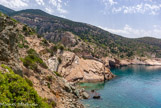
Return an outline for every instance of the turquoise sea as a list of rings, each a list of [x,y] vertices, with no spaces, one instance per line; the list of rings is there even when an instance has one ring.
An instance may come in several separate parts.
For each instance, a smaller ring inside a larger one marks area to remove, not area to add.
[[[144,66],[138,65],[140,66],[133,66],[123,67],[119,69],[114,69],[110,70],[116,75],[118,75],[113,79],[104,83],[85,83],[80,85],[84,87],[85,87],[87,91],[96,90],[96,92],[100,94],[101,98],[102,99],[95,100],[91,98],[87,100],[83,100],[84,105],[88,108],[161,108],[161,67],[155,66]]]

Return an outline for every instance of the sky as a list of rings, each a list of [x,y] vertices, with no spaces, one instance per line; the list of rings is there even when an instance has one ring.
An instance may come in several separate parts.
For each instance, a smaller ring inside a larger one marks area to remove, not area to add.
[[[80,22],[91,24],[113,33],[124,36],[124,37],[135,38],[147,36],[159,38],[161,39],[161,0],[0,0],[0,4],[10,8],[17,11],[19,10],[26,9],[40,9],[48,13],[75,21]]]

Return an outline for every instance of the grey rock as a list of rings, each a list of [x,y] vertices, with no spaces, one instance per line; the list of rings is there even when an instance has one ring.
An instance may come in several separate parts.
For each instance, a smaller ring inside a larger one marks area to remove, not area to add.
[[[89,98],[89,94],[85,92],[82,93],[84,99],[88,99]]]
[[[69,83],[65,83],[64,88],[67,92],[71,92],[72,91],[70,86]]]

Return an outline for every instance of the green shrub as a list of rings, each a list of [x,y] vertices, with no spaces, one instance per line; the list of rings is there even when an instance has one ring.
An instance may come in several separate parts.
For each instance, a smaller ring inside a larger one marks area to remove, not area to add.
[[[47,83],[48,88],[50,89],[50,83]]]
[[[37,37],[39,38],[43,37],[42,36],[38,34]]]
[[[23,31],[27,31],[28,29],[27,30],[27,25],[24,25],[23,27]]]
[[[24,59],[21,58],[22,61],[25,67],[35,70],[37,70],[37,65],[38,63],[41,67],[45,68],[49,68],[47,66],[39,56],[34,49],[30,49],[26,52],[28,53],[28,57],[27,55]]]
[[[49,45],[48,41],[45,39],[43,39],[42,42],[43,45],[45,46]]]
[[[54,72],[57,76],[62,77],[58,72],[54,71]]]
[[[58,56],[58,61],[61,65],[62,61],[60,57],[59,58]]]
[[[33,85],[32,81],[27,78],[25,78],[25,79],[29,86],[33,87]]]
[[[64,50],[64,46],[61,45],[59,48],[62,52]]]
[[[57,45],[53,46],[50,48],[53,52],[57,52],[58,47],[56,46]]]
[[[31,48],[31,50],[30,48],[27,52],[27,54],[31,54],[30,55],[32,54],[35,55],[38,55],[36,51],[35,50]]]
[[[9,67],[3,64],[1,64],[1,67],[8,70],[10,73],[14,73],[12,69]]]
[[[16,23],[18,21],[12,18],[10,19]]]
[[[24,48],[24,45],[19,43],[18,44],[19,49],[20,48]]]
[[[25,47],[26,49],[30,47],[28,45],[24,45],[24,49]]]
[[[55,108],[56,107],[56,103],[53,101],[49,104],[53,105],[51,106]]]
[[[44,101],[42,99],[37,93],[34,89],[33,87],[29,86],[25,79],[24,79],[20,76],[14,73],[12,69],[7,66],[2,64],[1,67],[9,70],[10,72],[3,73],[3,75],[0,71],[0,103],[9,104],[11,103],[15,103],[16,106],[0,106],[3,108],[9,107],[10,108],[18,108],[16,107],[21,108],[25,106],[19,106],[21,105],[17,103],[31,104],[35,104],[35,106],[27,106],[27,108],[51,108],[52,106],[48,104]]]

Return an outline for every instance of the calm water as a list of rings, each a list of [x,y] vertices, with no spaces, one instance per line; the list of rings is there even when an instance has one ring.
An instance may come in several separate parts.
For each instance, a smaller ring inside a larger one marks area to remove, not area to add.
[[[90,99],[88,100],[84,100],[83,102],[86,106],[88,108],[161,108],[161,67],[151,66],[131,66],[127,67],[124,67],[120,69],[117,69],[111,70],[113,73],[117,75],[117,77],[112,80],[105,83],[89,84],[82,84],[82,86],[86,87],[87,90],[95,89],[101,96],[101,99],[99,100]]]

